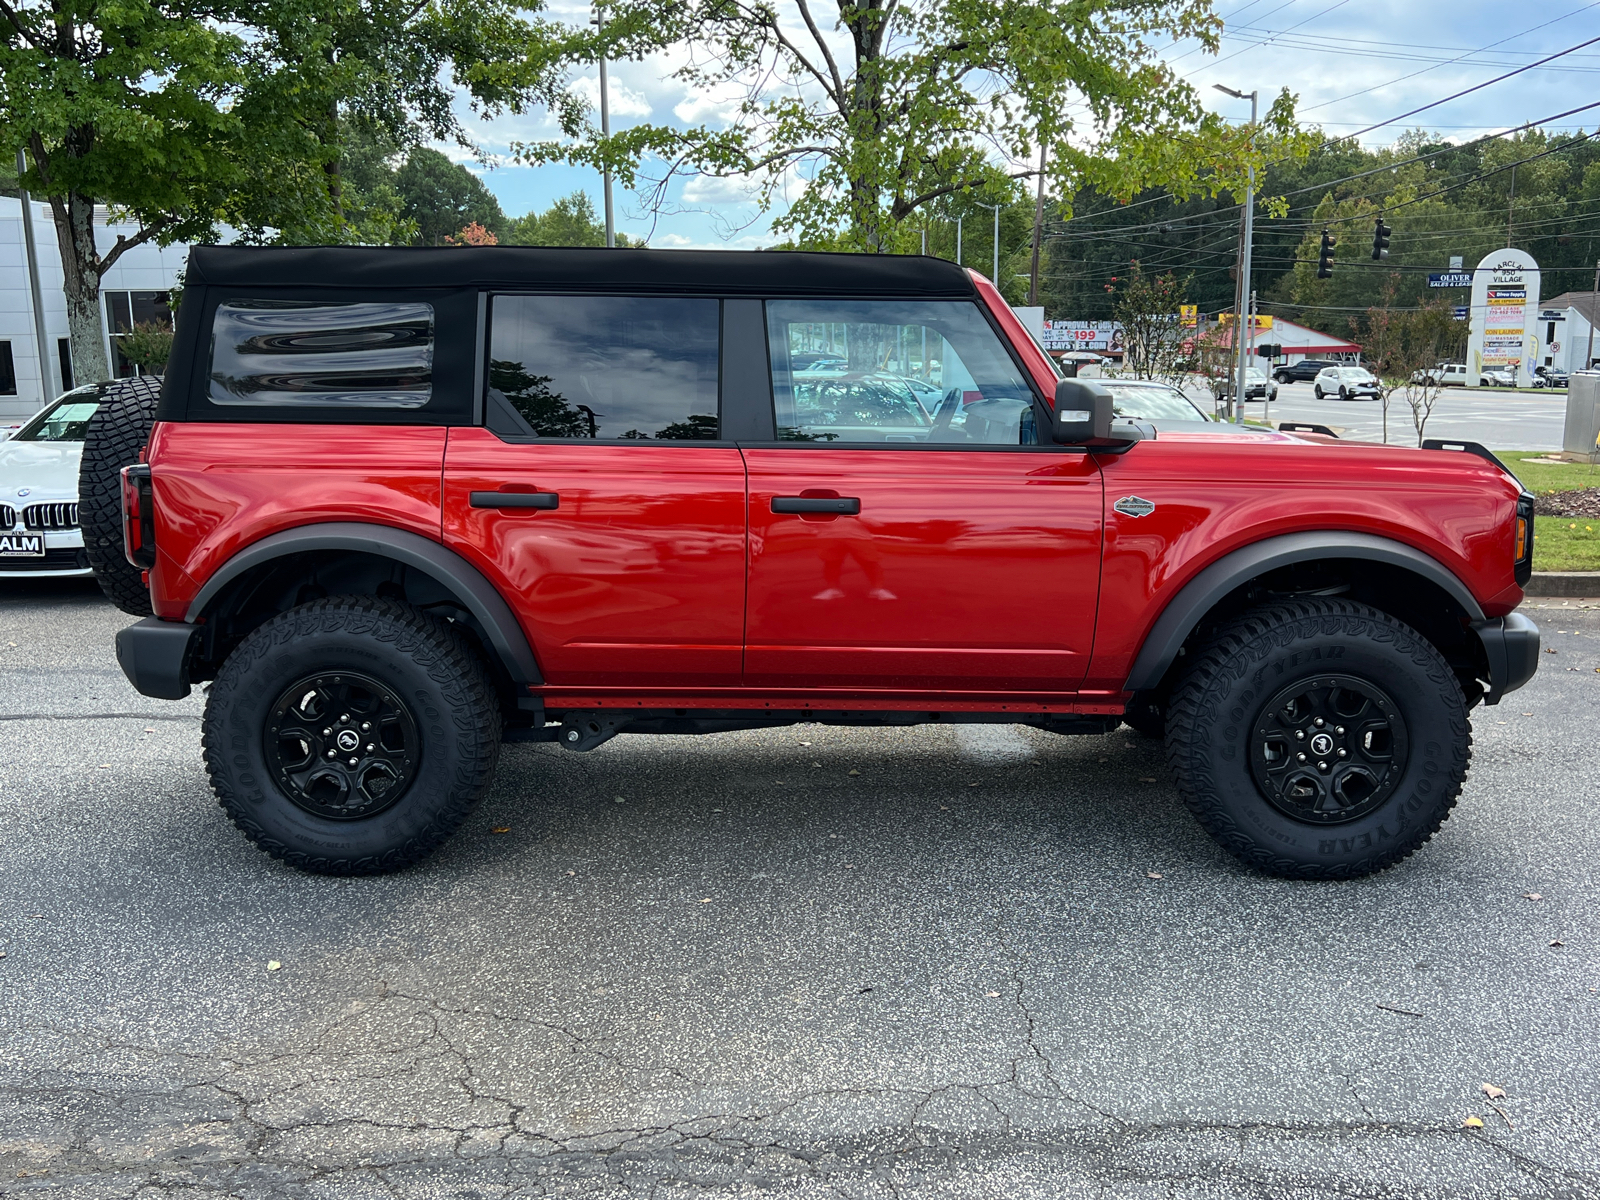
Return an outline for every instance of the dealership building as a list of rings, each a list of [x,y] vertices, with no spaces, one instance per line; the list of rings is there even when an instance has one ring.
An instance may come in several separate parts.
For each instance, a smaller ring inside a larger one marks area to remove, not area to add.
[[[50,398],[74,384],[63,290],[63,274],[54,223],[47,205],[35,199],[31,203],[46,345],[38,346],[26,255],[21,205],[17,196],[0,196],[0,425],[14,424],[38,411]],[[107,356],[120,376],[137,372],[117,351],[117,336],[146,321],[170,322],[169,294],[179,281],[189,246],[177,244],[163,248],[148,242],[124,253],[101,279]],[[110,223],[104,207],[95,208],[96,239],[103,252],[120,235],[132,237],[139,226]]]

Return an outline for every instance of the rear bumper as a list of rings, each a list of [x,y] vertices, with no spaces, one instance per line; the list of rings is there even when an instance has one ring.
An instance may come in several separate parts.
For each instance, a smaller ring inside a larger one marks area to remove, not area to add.
[[[118,661],[126,676],[139,693],[155,698],[176,700],[187,697],[190,692],[188,669],[190,653],[200,626],[182,622],[171,622],[151,616],[119,631],[115,640]]]
[[[1537,625],[1523,614],[1514,612],[1506,616],[1474,623],[1473,628],[1482,642],[1488,663],[1490,685],[1483,702],[1489,706],[1498,703],[1502,696],[1523,686],[1536,673],[1540,651],[1540,637]]]

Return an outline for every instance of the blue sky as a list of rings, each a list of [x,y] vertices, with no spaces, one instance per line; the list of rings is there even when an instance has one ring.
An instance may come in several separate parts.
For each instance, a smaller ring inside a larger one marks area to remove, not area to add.
[[[1299,112],[1331,134],[1350,134],[1600,35],[1600,0],[1558,0],[1553,4],[1371,0],[1216,0],[1227,29],[1220,52],[1212,57],[1190,41],[1163,49],[1175,70],[1199,88],[1206,104],[1231,118],[1248,119],[1248,104],[1211,89],[1215,83],[1262,94],[1263,106],[1284,86],[1297,93]],[[1600,41],[1561,58],[1362,137],[1367,146],[1386,145],[1407,128],[1423,127],[1459,141],[1541,118],[1600,98]],[[651,245],[749,248],[774,241],[763,218],[733,183],[698,178],[677,186],[673,198],[681,211],[653,220],[627,192],[616,192],[619,230],[651,238]],[[722,119],[727,101],[693,94],[669,77],[672,62],[655,59],[610,68],[613,128],[644,121],[691,124]],[[600,177],[582,168],[497,165],[484,171],[470,161],[510,215],[519,215],[578,189],[590,193],[599,211]],[[511,143],[554,136],[550,124],[538,113],[483,122],[469,119],[469,129],[491,155],[503,156]],[[580,22],[590,14],[587,5],[558,0],[548,9],[555,17]],[[1597,128],[1600,109],[1551,124],[1553,129]],[[598,94],[593,73],[573,84],[591,100]],[[828,0],[818,0],[815,11],[830,12]]]

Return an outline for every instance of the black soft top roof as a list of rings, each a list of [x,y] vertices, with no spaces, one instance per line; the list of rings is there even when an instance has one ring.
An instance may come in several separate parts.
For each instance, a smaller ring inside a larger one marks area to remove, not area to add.
[[[798,252],[500,247],[289,247],[195,246],[189,256],[185,282],[230,287],[458,288],[462,287],[557,288],[577,290],[779,296],[828,295],[970,297],[976,292],[966,272],[954,263],[931,257]]]

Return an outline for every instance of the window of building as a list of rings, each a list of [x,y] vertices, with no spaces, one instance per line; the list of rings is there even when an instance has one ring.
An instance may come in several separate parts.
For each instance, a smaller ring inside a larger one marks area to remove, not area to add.
[[[1032,444],[1036,441],[1032,391],[994,332],[973,304],[964,302],[854,301],[774,301],[767,304],[777,434],[780,440],[865,443]]]
[[[171,330],[173,323],[169,293],[164,291],[108,291],[103,293],[112,350],[112,369],[117,378],[127,378],[142,373],[140,368],[125,358],[120,347],[121,338],[131,332],[137,326],[153,326]]]
[[[230,300],[219,305],[214,316],[208,393],[211,403],[223,406],[340,407],[371,409],[417,409],[431,399],[434,344],[434,310],[431,304],[410,302],[374,303],[327,303],[275,300]]]
[[[591,296],[499,296],[493,300],[488,377],[491,427],[552,438],[685,441],[719,437],[718,374],[720,302],[714,299],[648,298]]]
[[[10,341],[0,341],[0,395],[13,396],[17,394],[17,385],[12,347]]]

